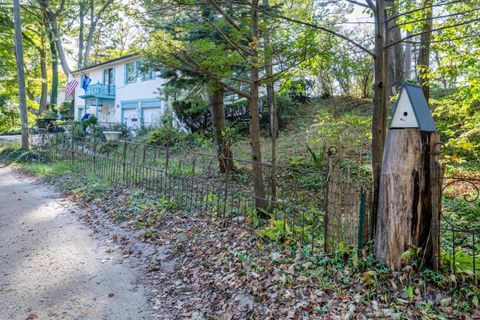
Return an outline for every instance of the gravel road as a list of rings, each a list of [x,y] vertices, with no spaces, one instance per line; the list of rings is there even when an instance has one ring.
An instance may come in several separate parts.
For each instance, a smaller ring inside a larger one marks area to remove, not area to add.
[[[105,235],[94,235],[90,229],[78,221],[77,217],[80,209],[72,205],[49,187],[38,183],[0,164],[0,320],[15,319],[93,319],[152,319],[146,294],[149,289],[142,279],[142,270],[122,258],[122,254],[114,241]]]

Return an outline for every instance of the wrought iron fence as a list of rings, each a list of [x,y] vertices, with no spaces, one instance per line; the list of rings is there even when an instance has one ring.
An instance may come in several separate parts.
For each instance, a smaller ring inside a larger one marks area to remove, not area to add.
[[[443,251],[442,255],[445,263],[450,269],[454,273],[458,272],[473,276],[475,283],[477,280],[477,275],[480,270],[480,244],[478,240],[480,236],[480,179],[473,177],[444,177],[444,184],[442,192],[442,208],[440,224],[441,234],[441,247]]]
[[[131,142],[126,139],[119,141],[107,141],[94,136],[75,138],[63,132],[57,133],[45,132],[34,137],[33,145],[40,151],[46,153],[54,161],[69,161],[73,170],[96,175],[119,185],[136,186],[155,193],[160,197],[175,204],[179,209],[250,229],[261,230],[262,235],[281,241],[301,241],[316,250],[323,249],[330,252],[342,244],[346,246],[361,246],[370,235],[369,208],[366,200],[369,196],[369,181],[355,178],[355,172],[340,165],[333,147],[325,154],[325,164],[321,167],[310,168],[281,166],[224,157],[187,149],[183,146],[161,147]],[[253,184],[254,177],[251,171],[253,163],[262,167],[264,194],[255,196]],[[258,219],[259,215],[269,216],[267,220]],[[259,207],[258,200],[266,204]]]

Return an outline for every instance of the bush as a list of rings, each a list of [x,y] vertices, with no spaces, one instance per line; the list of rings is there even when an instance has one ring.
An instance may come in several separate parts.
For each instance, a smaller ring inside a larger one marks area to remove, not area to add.
[[[309,97],[308,92],[308,91],[313,89],[314,85],[314,81],[313,80],[305,79],[298,79],[291,81],[288,94],[293,101],[304,102],[306,102]]]
[[[480,159],[480,129],[478,125],[480,122],[480,114],[478,110],[480,106],[480,101],[466,101],[456,98],[446,97],[439,100],[435,100],[431,99],[431,104],[434,108],[434,115],[438,131],[442,132],[442,139],[451,154],[471,161]]]
[[[161,129],[151,131],[147,138],[146,143],[150,145],[170,147],[178,143],[184,142],[187,138],[187,134],[174,127],[172,121],[171,117],[165,117],[162,122],[163,122]]]
[[[293,100],[289,95],[281,94],[276,96],[277,107],[278,125],[280,130],[286,129],[286,126],[299,116],[301,108],[301,104],[297,101]]]
[[[64,119],[69,120],[74,119],[74,110],[73,101],[66,101],[68,102],[64,102],[59,105],[59,109],[62,119]]]
[[[10,162],[22,163],[33,162],[48,162],[49,158],[44,154],[34,151],[30,150],[26,150],[22,148],[16,148],[13,145],[2,148],[0,152],[0,156]]]
[[[88,119],[84,120],[81,122],[83,126],[85,129],[89,127],[93,128],[93,127],[97,125],[98,121],[97,117],[94,115],[90,115]]]

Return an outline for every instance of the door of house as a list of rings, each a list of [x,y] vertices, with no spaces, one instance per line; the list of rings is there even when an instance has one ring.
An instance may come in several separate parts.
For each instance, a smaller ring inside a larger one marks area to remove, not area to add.
[[[129,109],[124,109],[122,110],[123,114],[123,120],[125,124],[129,127],[139,127],[140,125],[139,120],[138,109],[136,108],[127,108]]]
[[[113,91],[113,86],[115,82],[114,77],[114,69],[112,68],[108,68],[110,69],[105,69],[103,73],[103,84],[107,85],[106,92],[107,93],[112,93]]]

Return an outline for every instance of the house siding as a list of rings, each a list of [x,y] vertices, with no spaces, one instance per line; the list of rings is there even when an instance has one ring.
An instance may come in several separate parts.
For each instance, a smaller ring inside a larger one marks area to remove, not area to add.
[[[113,68],[115,91],[115,100],[103,100],[103,105],[98,111],[98,117],[100,122],[105,122],[124,123],[130,120],[126,125],[138,125],[142,124],[155,125],[151,122],[160,122],[167,108],[169,108],[169,103],[163,100],[158,91],[165,82],[165,80],[159,77],[155,72],[151,80],[143,80],[137,66],[137,80],[133,83],[127,83],[126,68],[127,63],[137,62],[141,60],[139,56],[117,61],[111,64],[106,63],[96,68],[95,67],[84,71],[92,80],[90,86],[99,83],[103,83],[103,70]],[[86,100],[80,97],[84,95],[84,91],[81,87],[81,80],[82,72],[80,71],[74,74],[79,83],[75,92],[75,119],[79,119],[86,113],[96,114],[95,99],[89,99],[86,111],[85,107]]]

